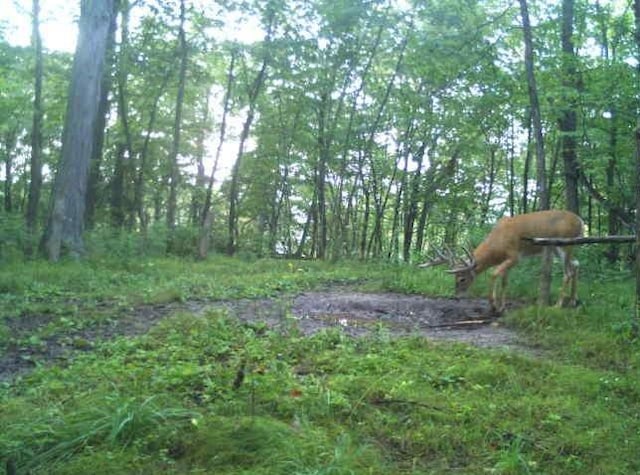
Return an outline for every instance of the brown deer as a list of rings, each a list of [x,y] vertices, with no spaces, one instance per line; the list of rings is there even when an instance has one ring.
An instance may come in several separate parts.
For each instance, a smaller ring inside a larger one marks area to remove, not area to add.
[[[502,312],[505,307],[506,290],[509,270],[516,265],[521,257],[541,255],[544,246],[534,245],[529,238],[573,238],[582,236],[583,222],[581,218],[572,212],[560,210],[547,210],[502,218],[472,254],[467,251],[467,258],[461,263],[455,264],[451,254],[438,253],[438,258],[420,265],[420,267],[427,267],[448,261],[452,268],[449,272],[455,275],[455,296],[464,296],[478,274],[492,267],[496,267],[492,274],[489,301],[493,311]],[[575,306],[577,302],[576,298],[578,273],[578,261],[572,259],[572,246],[549,246],[562,261],[564,276],[558,302],[559,306]],[[571,289],[568,297],[566,297],[567,288]]]

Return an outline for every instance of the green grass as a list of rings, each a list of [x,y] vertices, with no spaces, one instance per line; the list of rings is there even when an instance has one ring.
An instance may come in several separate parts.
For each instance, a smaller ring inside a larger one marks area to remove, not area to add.
[[[391,339],[383,328],[368,338],[354,340],[333,329],[308,338],[299,335],[293,324],[285,336],[257,325],[241,325],[217,310],[200,317],[182,311],[165,320],[144,336],[101,343],[64,366],[42,367],[0,388],[0,458],[15,463],[19,473],[75,474],[92,473],[341,474],[435,473],[558,474],[624,474],[640,472],[640,399],[639,344],[631,324],[633,289],[631,279],[614,273],[601,280],[591,277],[586,269],[580,289],[582,307],[572,310],[527,306],[504,317],[501,323],[519,331],[536,351],[528,353],[429,341],[415,337]],[[175,300],[262,297],[284,292],[298,292],[335,282],[367,289],[449,296],[453,282],[442,270],[420,271],[410,267],[382,264],[299,262],[263,260],[252,262],[217,257],[203,264],[174,259],[50,264],[39,262],[3,267],[0,272],[2,318],[38,313],[54,315],[45,329],[34,329],[34,335],[43,337],[90,324],[118,308]],[[514,272],[510,295],[530,301],[536,297],[526,269]],[[486,278],[472,290],[479,297],[486,292]],[[1,345],[12,344],[7,333],[0,331]]]

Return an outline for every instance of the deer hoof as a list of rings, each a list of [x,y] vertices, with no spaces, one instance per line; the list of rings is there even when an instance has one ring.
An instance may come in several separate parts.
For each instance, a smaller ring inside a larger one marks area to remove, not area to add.
[[[502,307],[499,308],[492,304],[491,306],[490,304],[489,316],[493,318],[501,316],[503,314],[504,308]]]

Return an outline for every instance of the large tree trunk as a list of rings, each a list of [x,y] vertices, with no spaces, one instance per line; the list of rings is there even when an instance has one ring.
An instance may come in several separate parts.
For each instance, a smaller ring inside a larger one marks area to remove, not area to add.
[[[39,21],[40,5],[39,0],[33,0],[32,9],[32,42],[35,53],[33,120],[31,139],[31,151],[30,180],[26,219],[27,231],[29,235],[26,252],[28,255],[32,254],[32,245],[37,226],[37,215],[40,198],[42,179],[42,124],[43,118],[42,89],[43,67],[42,44],[39,27]]]
[[[101,94],[104,60],[106,55],[109,26],[116,11],[116,0],[105,0],[101,1],[83,0],[81,4],[80,31],[73,66],[67,111],[63,136],[61,160],[55,179],[48,222],[43,241],[44,250],[50,260],[57,262],[64,248],[72,257],[79,257],[85,253],[83,238],[85,202],[89,165],[94,146],[95,128]]]
[[[550,201],[547,185],[545,155],[538,95],[534,72],[533,49],[533,44],[531,28],[526,0],[519,0],[521,9],[525,49],[525,64],[531,111],[531,115],[535,142],[536,158],[537,180],[536,184],[538,200],[540,210],[549,209]],[[550,301],[551,271],[551,256],[548,250],[545,250],[542,261],[539,291],[539,304],[544,305],[549,305]]]
[[[567,209],[575,213],[579,213],[578,178],[578,163],[576,151],[576,117],[575,94],[577,94],[576,67],[575,63],[576,59],[573,42],[573,32],[574,0],[562,0],[562,30],[561,34],[562,50],[563,79],[562,80],[564,93],[562,114],[559,120],[559,126],[561,134],[562,154],[564,165],[565,187],[566,205]]]
[[[85,214],[85,226],[90,229],[95,225],[95,213],[99,198],[99,188],[102,178],[100,169],[102,162],[106,123],[107,117],[110,107],[110,95],[112,84],[112,76],[111,74],[115,60],[114,56],[116,23],[117,15],[114,14],[110,25],[107,43],[106,63],[103,69],[103,79],[101,95],[95,127],[94,134],[94,143],[90,166],[87,191]],[[115,8],[118,8],[119,2],[117,0]]]

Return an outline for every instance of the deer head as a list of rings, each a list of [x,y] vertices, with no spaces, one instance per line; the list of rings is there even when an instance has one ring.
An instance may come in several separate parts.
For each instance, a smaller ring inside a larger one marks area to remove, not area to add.
[[[474,255],[470,252],[468,247],[462,247],[466,257],[452,265],[450,270],[446,272],[453,274],[455,278],[455,294],[457,297],[461,297],[465,296],[469,288],[475,279],[477,273],[476,271],[477,263]]]

